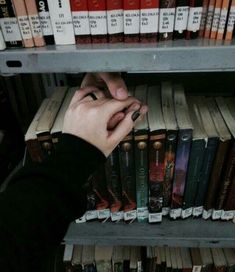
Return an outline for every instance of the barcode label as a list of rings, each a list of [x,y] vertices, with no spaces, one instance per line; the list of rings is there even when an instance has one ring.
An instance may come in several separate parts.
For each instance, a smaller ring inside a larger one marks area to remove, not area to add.
[[[217,220],[221,218],[222,212],[222,210],[213,210],[212,213],[212,218],[213,220]]]
[[[47,11],[41,11],[43,12],[39,12],[39,17],[41,25],[43,35],[46,36],[53,35],[53,31],[50,17],[50,13]]]
[[[86,219],[87,221],[97,219],[98,218],[97,211],[95,210],[89,210],[91,211],[87,211],[85,215],[86,217]]]
[[[177,209],[171,209],[170,212],[170,217],[174,219],[179,218],[181,216],[182,210],[183,209],[179,208]]]
[[[163,221],[162,220],[162,213],[149,213],[149,223],[155,223]]]
[[[202,13],[202,7],[193,7],[195,8],[190,8],[189,13],[188,23],[187,28],[188,31],[192,31],[195,32],[199,30],[200,28],[201,19]]]
[[[189,6],[181,6],[183,7],[178,7],[176,8],[175,25],[175,30],[180,32],[181,34],[185,29],[186,31],[188,19],[189,13]]]
[[[30,15],[29,18],[29,20],[31,28],[32,34],[34,38],[38,37],[42,37],[43,36],[41,27],[39,17],[38,15]]]
[[[107,33],[107,16],[106,11],[90,11],[89,14],[90,30],[92,35],[106,35]]]
[[[193,272],[200,272],[202,267],[203,266],[200,266],[194,265],[192,271]]]
[[[16,18],[1,18],[0,21],[0,23],[4,38],[6,42],[20,41],[22,40],[18,23]]]
[[[155,9],[142,9],[141,11],[140,28],[140,33],[144,34],[145,33],[157,33],[158,31],[159,12],[159,9],[157,8]]]
[[[193,211],[193,210],[192,206],[191,208],[188,208],[184,210],[182,210],[181,216],[183,219],[187,218],[191,216]]]
[[[139,22],[140,20],[140,11],[139,9],[137,10],[124,10],[124,33],[127,34],[138,34],[140,30]]]
[[[160,34],[161,33],[164,33],[173,32],[174,24],[175,12],[175,8],[162,8],[164,9],[160,9],[159,29]]]
[[[200,207],[194,207],[193,210],[193,216],[199,217],[198,216],[202,215],[203,211],[203,206],[198,206]]]
[[[170,208],[168,207],[163,207],[162,210],[162,215],[165,216],[169,214],[170,210]]]
[[[114,221],[118,221],[123,220],[124,216],[124,212],[122,211],[118,211],[120,212],[112,212],[111,215],[111,220]]]
[[[86,218],[84,214],[83,216],[75,220],[76,223],[85,223],[86,222]]]
[[[147,207],[143,207],[141,208],[137,208],[137,218],[140,219],[147,219],[149,214],[148,209]]]
[[[203,210],[203,214],[202,215],[203,219],[207,219],[211,217],[212,213],[212,209],[208,210]]]
[[[99,210],[97,211],[98,215],[98,219],[106,219],[110,217],[110,210],[109,209],[105,209],[103,210]]]
[[[137,214],[136,210],[134,210],[130,211],[124,212],[124,220],[127,221],[132,221],[136,219],[137,215]]]
[[[72,13],[73,25],[74,27],[75,35],[88,35],[90,34],[89,19],[88,11],[75,11],[73,12]]]
[[[120,10],[108,10],[107,12],[108,30],[108,34],[112,34],[123,33],[124,31],[123,13],[124,13],[122,9]]]
[[[31,39],[32,37],[31,28],[30,30],[30,25],[29,21],[28,16],[19,16],[18,19],[19,24],[21,32],[23,39]]]
[[[229,220],[233,219],[234,215],[235,215],[235,211],[223,211],[222,210],[221,219],[225,220]]]

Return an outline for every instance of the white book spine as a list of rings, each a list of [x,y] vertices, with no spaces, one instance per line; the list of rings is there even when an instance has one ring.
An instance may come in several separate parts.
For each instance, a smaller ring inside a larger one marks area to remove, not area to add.
[[[6,47],[6,46],[2,32],[1,27],[0,30],[0,50],[4,50]]]
[[[58,45],[75,44],[75,37],[73,25],[71,9],[69,0],[54,0],[52,1],[48,1],[49,11],[50,11],[51,21],[53,29],[54,34],[55,42]]]

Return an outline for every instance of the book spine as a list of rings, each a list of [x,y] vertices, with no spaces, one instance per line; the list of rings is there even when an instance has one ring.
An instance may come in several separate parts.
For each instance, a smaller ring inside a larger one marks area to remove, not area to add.
[[[209,2],[207,16],[206,23],[205,27],[204,38],[209,38],[210,36],[211,29],[213,17],[215,6],[215,0],[210,0]]]
[[[86,44],[91,43],[91,39],[89,22],[89,18],[88,5],[87,0],[78,1],[76,0],[70,0],[71,9],[72,13],[73,24],[75,35],[76,43],[79,44]]]
[[[166,140],[165,160],[164,161],[164,171],[165,173],[163,185],[163,216],[169,214],[171,202],[171,198],[172,190],[173,180],[175,165],[175,157],[177,145],[177,131],[167,131]]]
[[[124,13],[123,0],[106,0],[107,12],[107,20],[109,43],[114,43],[123,42],[124,36]]]
[[[202,0],[190,0],[190,7],[188,21],[187,25],[187,29],[185,38],[188,39],[193,39],[198,37],[199,33],[200,26],[201,22],[202,12],[203,7],[202,6]]]
[[[36,47],[45,46],[45,40],[44,40],[41,26],[39,17],[35,0],[25,0],[25,3],[28,16],[31,28],[32,35],[33,37],[34,43]]]
[[[117,147],[110,155],[107,159],[105,166],[107,184],[107,188],[109,196],[110,209],[111,213],[111,220],[114,221],[119,221],[123,219],[122,202],[122,192],[120,176],[119,155],[119,151]]]
[[[152,1],[146,0],[141,0],[140,3],[140,41],[149,43],[150,42],[156,42],[157,40],[158,25],[159,17],[159,0],[150,0]]]
[[[211,39],[215,39],[217,34],[219,23],[221,11],[222,4],[222,0],[216,0],[214,12],[212,23],[210,37]]]
[[[49,11],[48,2],[47,0],[36,0],[36,3],[40,21],[41,26],[43,35],[45,40],[46,44],[54,44],[55,42],[54,37],[53,30],[51,22],[51,19]]]
[[[54,37],[56,45],[76,44],[75,43],[75,39],[73,26],[72,17],[70,6],[70,2],[67,0],[56,0],[52,1],[48,1],[48,5],[51,19],[52,26],[54,34]]]
[[[22,39],[17,19],[12,5],[11,1],[3,0],[5,1],[0,1],[0,23],[4,39],[7,47],[22,47]]]
[[[235,171],[234,171],[231,184],[230,185],[228,194],[225,202],[224,209],[225,215],[227,215],[227,217],[221,219],[227,219],[225,220],[233,219],[234,224],[235,222],[235,197],[234,199],[235,191]]]
[[[202,215],[203,211],[203,207],[206,193],[207,191],[208,183],[213,163],[217,148],[218,142],[218,138],[209,138],[207,144],[206,150],[205,151],[205,155],[203,161],[201,172],[198,185],[198,188],[194,205],[193,214],[193,216],[198,216]]]
[[[127,0],[125,1],[124,2],[124,40],[126,43],[139,42],[140,22],[140,0]]]
[[[94,220],[98,218],[98,214],[96,208],[97,199],[95,191],[93,190],[95,182],[95,178],[92,174],[88,180],[87,187],[87,207],[86,212],[84,216],[86,221],[90,221]]]
[[[222,3],[221,11],[220,16],[218,28],[216,39],[218,40],[222,40],[224,35],[226,23],[227,22],[227,18],[229,6],[230,0],[223,0]]]
[[[135,135],[135,167],[136,187],[136,191],[137,211],[137,218],[138,222],[147,222],[148,218],[148,135],[144,133],[145,134],[139,135]]]
[[[92,40],[92,43],[105,43],[108,41],[107,36],[107,17],[106,4],[106,0],[98,0],[94,1],[88,1],[89,17],[90,28]]]
[[[24,0],[12,0],[13,4],[14,4],[15,10],[17,17],[22,38],[23,43],[25,47],[34,47],[34,43],[32,34],[30,26],[29,18],[28,17],[26,8]]]
[[[161,222],[162,220],[163,193],[164,170],[165,147],[166,135],[164,130],[157,135],[150,135],[149,150],[149,223],[154,223]]]
[[[159,39],[160,41],[167,40],[172,40],[173,38],[174,24],[175,18],[175,14],[176,8],[175,10],[176,1],[174,0],[166,1],[168,0],[160,0],[160,7],[159,26]]]
[[[188,19],[189,13],[189,2],[186,0],[177,0],[176,3],[176,10],[174,26],[174,39],[183,38],[185,37],[187,26]]]
[[[203,5],[202,14],[200,26],[199,32],[198,36],[201,38],[205,36],[204,35],[206,23],[208,10],[209,0],[203,0]]]
[[[189,158],[191,142],[192,138],[192,130],[190,129],[186,129],[184,130],[180,130],[179,132],[177,148],[175,167],[174,180],[173,178],[172,200],[171,204],[170,217],[174,219],[175,219],[181,216],[182,209],[183,205],[183,200],[186,178],[187,170]]]
[[[192,215],[192,212],[197,191],[199,179],[201,172],[206,142],[203,138],[199,140],[193,140],[189,160],[187,175],[186,182],[184,197],[183,204],[183,208],[181,216],[182,218],[186,218]]]
[[[0,27],[0,50],[4,50],[6,47],[6,45],[2,32]]]
[[[120,171],[121,180],[122,186],[122,198],[123,202],[124,220],[128,222],[131,222],[135,220],[137,215],[136,214],[136,192],[134,162],[134,154],[133,137],[129,134],[120,144],[119,149]]]
[[[40,143],[39,143],[37,139],[32,139],[34,140],[30,140],[26,141],[26,143],[27,149],[32,161],[37,162],[42,162],[43,160],[43,154]]]
[[[232,39],[234,27],[235,21],[235,0],[232,0],[228,16],[227,27],[225,36],[225,40],[227,41],[231,41]]]

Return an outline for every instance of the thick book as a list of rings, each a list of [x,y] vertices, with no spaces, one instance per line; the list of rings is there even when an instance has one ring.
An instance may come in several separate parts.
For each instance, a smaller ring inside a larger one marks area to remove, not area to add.
[[[196,101],[191,97],[187,97],[187,100],[190,111],[189,111],[191,122],[192,122],[193,130],[191,149],[189,160],[186,182],[185,192],[184,193],[183,208],[181,216],[182,218],[186,218],[192,215],[194,204],[195,199],[197,192],[199,180],[201,173],[202,165],[205,151],[207,142],[207,135],[202,125],[201,119]]]
[[[178,133],[177,148],[175,163],[175,169],[173,181],[172,197],[170,215],[171,218],[175,219],[181,216],[183,205],[183,200],[185,188],[186,181],[186,177],[188,166],[190,150],[191,146],[192,136],[193,129],[189,114],[189,111],[187,103],[183,86],[179,84],[173,85],[174,95],[174,99],[175,111],[176,119],[179,131]]]
[[[141,121],[136,122],[134,129],[135,163],[135,172],[136,192],[137,214],[137,220],[140,222],[146,222],[148,219],[148,190],[149,192],[148,185],[148,152],[149,130],[147,116],[145,115]],[[143,105],[147,105],[147,85],[141,85],[136,87],[135,92],[135,98],[139,100]]]
[[[218,29],[216,37],[217,40],[221,40],[223,39],[226,26],[227,19],[228,13],[229,8],[230,0],[223,0],[222,3],[221,7],[221,11],[219,20]]]
[[[127,43],[134,43],[139,42],[140,22],[140,0],[128,0],[124,1],[124,41]]]
[[[46,44],[44,39],[40,21],[39,16],[37,9],[36,0],[24,0],[25,2],[27,12],[31,29],[32,35],[34,42],[34,44],[36,47],[45,46],[45,43]]]
[[[71,9],[72,13],[73,24],[75,35],[75,39],[77,44],[86,44],[91,43],[91,39],[89,21],[88,2],[87,0],[78,1],[74,0],[70,0]]]
[[[229,154],[228,154],[223,173],[222,183],[221,181],[219,192],[220,190],[220,195],[218,199],[217,200],[216,205],[217,209],[221,210],[222,208],[222,212],[221,219],[226,220],[232,219],[234,211],[232,210],[224,210],[223,211],[225,202],[228,201],[229,203],[229,198],[232,197],[232,192],[231,187],[233,176],[235,172],[235,105],[230,98],[217,97],[216,100],[218,106],[221,113],[232,136],[232,142],[230,148]]]
[[[151,0],[153,1],[145,0],[140,0],[140,41],[149,43],[152,42],[156,42],[157,40],[158,27],[159,15],[159,0]]]
[[[22,47],[22,39],[18,23],[14,9],[11,1],[4,1],[0,2],[0,24],[4,39],[7,47]]]
[[[220,16],[221,12],[222,2],[224,0],[216,0],[215,5],[215,6],[212,22],[211,30],[210,35],[210,39],[214,39],[216,38],[219,24]]]
[[[16,14],[20,30],[24,47],[34,47],[34,43],[31,29],[29,19],[26,8],[25,1],[23,0],[12,0]]]
[[[6,45],[3,35],[1,28],[0,29],[0,50],[2,50],[6,49]]]
[[[227,264],[225,256],[222,248],[211,248],[212,255],[214,264],[214,268],[213,271],[218,272],[223,272],[227,271]]]
[[[202,215],[203,211],[203,207],[208,187],[208,184],[215,156],[217,149],[219,138],[219,136],[217,132],[209,111],[207,107],[206,106],[206,101],[204,97],[197,97],[197,103],[202,122],[202,124],[207,135],[207,144],[203,161],[200,178],[199,179],[197,192],[194,205],[193,214],[195,217]]]
[[[175,158],[177,143],[177,139],[178,129],[175,114],[173,96],[173,88],[171,82],[162,82],[161,87],[161,99],[163,118],[165,123],[166,129],[165,157],[164,162],[164,170],[163,195],[163,215],[169,214],[171,202],[172,187],[173,183],[173,179],[175,164]]]
[[[208,10],[209,0],[203,0],[203,3],[202,8],[203,6],[202,13],[201,21],[200,25],[199,32],[198,36],[201,38],[205,36],[204,35],[206,23]]]
[[[199,248],[202,262],[202,265],[201,272],[211,272],[213,268],[213,260],[211,250],[210,248]]]
[[[227,272],[233,272],[235,269],[235,250],[232,248],[224,248],[223,251],[226,259],[227,265]]]
[[[210,36],[211,29],[212,25],[213,17],[215,6],[215,1],[217,0],[209,0],[208,8],[207,13],[206,26],[205,24],[204,38],[209,38]]]
[[[88,1],[89,17],[90,28],[92,40],[92,43],[105,43],[108,41],[107,32],[108,34],[107,23],[107,15],[106,0],[97,0],[95,1]]]
[[[225,37],[225,41],[231,41],[233,36],[235,21],[235,0],[232,0],[230,6],[230,8],[228,14],[228,18],[226,26]]]
[[[51,20],[50,13],[49,14],[48,0],[36,0],[36,2],[39,18],[43,36],[46,44],[55,44],[53,31]]]
[[[172,40],[173,38],[174,24],[175,18],[175,14],[176,8],[175,10],[176,5],[176,1],[174,0],[169,0],[171,1],[165,0],[159,0],[160,13],[159,16],[159,40],[161,41],[168,40]]]
[[[108,37],[109,43],[116,43],[123,42],[124,36],[124,7],[123,0],[106,0],[107,10],[107,21],[108,33]]]
[[[162,221],[163,195],[164,171],[165,150],[166,134],[166,130],[162,112],[161,101],[161,93],[160,86],[152,86],[148,88],[148,96],[147,100],[149,109],[148,114],[148,118],[150,134],[149,139],[149,223],[156,223]]]
[[[176,0],[176,10],[175,14],[174,31],[174,39],[184,38],[186,33],[188,19],[189,13],[189,1],[187,0]]]
[[[190,248],[190,252],[192,261],[193,269],[192,267],[192,272],[200,272],[202,268],[202,261],[199,248]]]
[[[212,98],[207,98],[206,103],[219,136],[219,141],[214,161],[209,182],[208,187],[206,198],[204,203],[204,207],[203,218],[206,219],[212,214],[212,219],[220,219],[222,213],[222,209],[218,210],[216,206],[216,202],[220,195],[220,185],[223,179],[223,174],[222,170],[226,161],[227,154],[230,147],[231,139],[231,135],[216,104],[215,100]],[[204,216],[205,213],[205,218]]]
[[[58,45],[75,44],[75,37],[73,25],[71,9],[69,0],[55,0],[53,1],[48,1],[49,12],[50,14],[53,31],[54,34],[55,44]]]

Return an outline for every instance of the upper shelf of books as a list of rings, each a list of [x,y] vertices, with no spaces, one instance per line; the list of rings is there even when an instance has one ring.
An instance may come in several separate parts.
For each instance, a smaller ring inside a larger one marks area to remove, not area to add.
[[[25,73],[74,72],[116,71],[137,72],[172,72],[235,71],[235,39],[230,42],[203,39],[197,39],[193,40],[181,40],[160,42],[156,44],[126,44],[122,43],[116,44],[97,44],[56,46],[52,45],[42,47],[27,49],[11,49],[0,52],[0,73]]]

